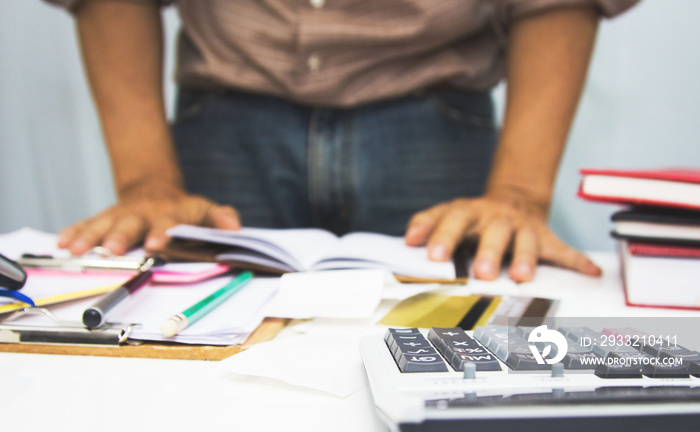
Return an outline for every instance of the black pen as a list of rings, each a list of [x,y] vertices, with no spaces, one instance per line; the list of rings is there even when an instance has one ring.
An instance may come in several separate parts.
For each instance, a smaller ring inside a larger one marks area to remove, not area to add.
[[[148,258],[139,269],[137,274],[126,282],[121,286],[101,297],[95,304],[84,311],[82,319],[84,324],[89,330],[98,327],[104,323],[106,316],[110,311],[151,280],[153,273],[150,269],[155,264],[155,258]]]

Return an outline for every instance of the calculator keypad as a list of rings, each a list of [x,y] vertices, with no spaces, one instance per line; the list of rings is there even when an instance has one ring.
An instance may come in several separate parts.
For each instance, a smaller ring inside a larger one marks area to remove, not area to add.
[[[428,335],[428,339],[433,345],[437,347],[441,354],[445,358],[455,371],[463,371],[465,363],[474,363],[477,371],[500,371],[501,367],[495,356],[493,355],[474,339],[467,335],[462,329],[458,328],[431,328]]]
[[[502,371],[501,362],[514,371],[533,371],[550,369],[552,365],[539,363],[527,338],[533,327],[510,328],[506,326],[490,325],[475,328],[472,338],[460,328],[430,328],[427,338],[417,329],[388,329],[384,339],[402,373],[464,371],[466,365],[473,365],[469,368],[478,371]],[[690,350],[681,346],[671,346],[662,343],[644,346],[605,344],[605,335],[626,336],[639,333],[632,329],[604,329],[600,334],[587,327],[561,327],[557,330],[567,338],[567,352],[561,361],[565,370],[592,370],[598,377],[607,379],[626,378],[679,378],[700,377],[700,352]],[[665,364],[662,359],[682,359],[681,365]],[[618,360],[601,364],[601,359]],[[544,346],[531,344],[541,350]]]
[[[393,356],[401,372],[407,373],[426,372],[444,372],[449,371],[442,358],[418,329],[413,329],[390,329],[385,336],[385,341]]]

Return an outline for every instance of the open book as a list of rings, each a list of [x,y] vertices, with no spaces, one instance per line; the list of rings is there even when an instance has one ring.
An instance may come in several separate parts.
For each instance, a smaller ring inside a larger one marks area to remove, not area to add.
[[[215,261],[234,264],[256,270],[265,270],[275,273],[360,268],[385,268],[397,275],[426,279],[433,279],[453,281],[467,274],[457,274],[454,262],[430,262],[425,247],[408,247],[402,238],[373,233],[352,233],[339,237],[322,229],[276,229],[242,228],[239,232],[186,225],[179,225],[168,230],[168,234],[173,240],[166,251],[166,255],[177,257],[172,251],[207,250]],[[179,256],[186,258],[186,253]]]

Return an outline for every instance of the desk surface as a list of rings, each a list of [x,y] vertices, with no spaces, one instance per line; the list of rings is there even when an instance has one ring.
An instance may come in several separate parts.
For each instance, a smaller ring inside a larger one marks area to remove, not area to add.
[[[6,431],[84,431],[165,430],[169,431],[218,430],[265,431],[282,430],[325,431],[386,431],[374,413],[369,390],[366,386],[347,398],[339,398],[320,392],[255,378],[236,376],[224,370],[215,362],[0,353],[0,423]],[[590,278],[555,268],[541,267],[534,283],[516,285],[503,276],[495,282],[472,281],[464,288],[465,292],[541,296],[561,299],[558,316],[583,316],[700,317],[700,312],[634,308],[624,307],[616,256],[612,254],[591,254],[595,261],[603,267],[604,275],[601,279]]]

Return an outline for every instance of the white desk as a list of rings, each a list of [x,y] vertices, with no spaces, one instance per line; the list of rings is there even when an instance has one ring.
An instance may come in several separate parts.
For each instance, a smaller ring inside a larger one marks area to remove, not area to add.
[[[385,431],[374,412],[368,387],[345,399],[330,396],[324,393],[251,378],[242,378],[224,371],[214,362],[60,356],[0,353],[0,430],[5,431],[197,431],[239,430],[244,431]],[[562,299],[558,316],[585,316],[700,317],[698,312],[629,308],[624,306],[615,254],[594,254],[592,258],[604,268],[605,274],[601,279],[590,278],[555,268],[540,268],[535,283],[516,285],[504,277],[494,282],[471,281],[464,289],[468,292],[552,297]]]

